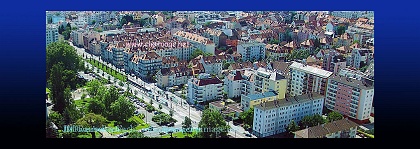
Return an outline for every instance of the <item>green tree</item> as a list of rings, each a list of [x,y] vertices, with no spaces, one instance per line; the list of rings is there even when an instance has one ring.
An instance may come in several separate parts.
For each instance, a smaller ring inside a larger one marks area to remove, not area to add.
[[[61,129],[62,130],[64,126],[64,120],[61,114],[57,112],[53,111],[52,110],[49,114],[48,119],[55,124],[58,128],[59,129]]]
[[[294,120],[290,120],[292,121],[288,124],[287,131],[291,134],[293,134],[291,133],[299,130],[299,127]]]
[[[203,55],[204,57],[204,52],[203,51],[199,49],[195,49],[192,54],[191,57],[191,59],[195,58],[200,55]]]
[[[198,125],[199,129],[201,129],[200,133],[199,131],[199,136],[203,138],[211,138],[226,137],[229,129],[230,129],[230,127],[225,121],[221,113],[218,112],[213,110],[207,109],[205,109],[202,113],[202,117]]]
[[[223,69],[228,69],[228,68],[231,64],[231,63],[224,61],[223,62]]]
[[[183,122],[182,121],[182,126],[183,132],[191,133],[192,123],[191,119],[189,117],[185,116],[185,118]]]
[[[50,78],[52,69],[54,65],[56,65],[61,64],[63,68],[59,71],[61,71],[63,76],[62,77],[63,81],[67,84],[73,89],[77,86],[76,85],[77,72],[83,70],[84,68],[84,64],[80,57],[77,54],[75,49],[67,43],[65,42],[54,42],[48,45],[47,44],[46,53],[46,72],[47,80],[51,79]]]
[[[96,22],[96,20],[92,20],[91,23],[91,25],[94,25]]]
[[[252,126],[253,124],[254,109],[252,108],[248,109],[248,110],[243,112],[240,114],[240,118],[243,120],[244,124],[249,125],[247,126]]]
[[[359,69],[361,72],[365,72],[369,66],[370,65],[366,65],[364,66]]]
[[[102,115],[103,114],[104,114],[105,105],[98,99],[97,98],[96,96],[95,98],[93,98],[90,102],[88,106],[88,112]]]
[[[233,50],[234,49],[230,48],[227,50],[227,54],[233,54]]]
[[[64,69],[61,62],[58,64],[54,65],[52,69],[51,70],[50,78],[48,81],[51,87],[50,91],[51,95],[52,103],[54,104],[53,109],[53,110],[58,112],[61,114],[63,113],[64,109],[68,103],[68,102],[64,97],[64,91],[66,87],[64,81],[63,83],[64,78],[63,73]]]
[[[328,112],[327,118],[328,122],[330,122],[343,119],[343,117],[339,112],[333,111],[329,113]]]
[[[135,106],[129,101],[124,97],[122,95],[118,100],[113,103],[112,102],[111,108],[110,106],[112,112],[113,118],[114,119],[121,122],[127,121],[130,117],[132,117],[135,110]]]
[[[127,137],[128,138],[147,138],[142,132],[136,131],[133,131],[129,132],[129,133]]]
[[[95,79],[92,80],[86,83],[87,88],[86,89],[89,95],[92,97],[96,96],[100,87],[103,85],[99,80]]]
[[[86,128],[100,128],[106,125],[107,119],[101,115],[99,115],[92,113],[88,113],[82,118],[78,120],[77,119],[76,125]],[[91,131],[93,132],[90,132],[92,136],[92,138],[96,138],[96,136],[95,131]]]
[[[46,23],[51,24],[52,22],[52,17],[49,17],[48,20],[48,22]]]
[[[340,35],[344,34],[346,29],[346,27],[344,26],[338,26],[337,29],[337,34]]]
[[[146,107],[146,111],[150,112],[155,110],[154,107],[148,104]]]
[[[162,105],[160,103],[159,106],[158,106],[160,110],[162,109]]]

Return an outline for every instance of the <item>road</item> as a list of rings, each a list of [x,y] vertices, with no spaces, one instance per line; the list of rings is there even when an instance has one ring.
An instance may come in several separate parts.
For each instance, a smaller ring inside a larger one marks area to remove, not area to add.
[[[185,118],[185,116],[190,116],[193,123],[193,127],[197,127],[198,123],[201,119],[201,111],[184,104],[178,103],[173,103],[168,99],[168,106],[162,103],[162,112],[169,114],[170,107],[174,110],[173,118],[177,120],[174,127],[179,126],[181,129],[181,125]],[[130,89],[138,91],[137,97],[142,98],[145,102],[150,103],[151,98],[147,96],[143,90],[135,86],[125,83],[122,87],[117,83],[120,81],[114,82],[114,77],[99,69],[99,74],[104,74],[103,78],[110,78],[111,84],[123,89],[125,91],[128,85]],[[153,97],[159,96],[166,97],[165,93],[168,93],[170,95],[169,97],[177,99],[178,101],[182,101],[182,99],[176,96],[169,92],[165,92],[160,89],[153,84],[146,83],[140,79],[136,79],[140,85],[144,85],[151,88],[156,92],[152,92]],[[111,64],[107,64],[101,61],[97,56],[88,53],[82,48],[75,47],[70,41],[70,45],[76,49],[77,54],[81,56],[84,55],[88,58],[94,59],[121,73],[125,74],[124,72],[117,69]],[[159,102],[155,99],[153,99],[153,105],[157,110],[159,107]],[[85,66],[89,66],[90,68],[94,68],[94,66],[87,62],[85,62]],[[151,123],[151,116],[149,120],[147,123]],[[159,133],[157,132],[152,133],[152,137],[154,133]]]
[[[153,100],[152,105],[158,110],[159,104],[163,105],[161,111],[165,113],[169,114],[171,109],[174,111],[173,118],[177,120],[174,127],[170,128],[181,128],[184,120],[186,116],[189,116],[192,121],[192,127],[197,129],[198,123],[201,119],[201,111],[195,108],[188,104],[186,104],[185,100],[177,96],[170,92],[164,91],[159,88],[153,83],[147,83],[139,78],[131,77],[129,74],[128,77],[132,80],[142,87],[139,87],[126,83],[122,86],[119,85],[118,82],[113,82],[114,79],[115,78],[99,69],[99,74],[104,73],[104,78],[108,78],[110,76],[111,83],[116,86],[123,89],[125,91],[127,88],[127,84],[133,91],[137,90],[138,94],[136,96],[143,99],[146,103],[150,103],[151,100]],[[143,113],[146,113],[147,115],[146,123],[150,124],[151,126],[157,128],[150,132],[149,131],[144,133],[146,136],[155,137],[160,136],[159,133],[160,131],[165,130],[166,126],[159,126],[155,123],[150,120],[153,114],[148,112],[143,109],[145,111],[139,110]],[[126,75],[125,72],[118,69],[114,66],[112,64],[108,64],[99,59],[99,57],[88,53],[82,48],[75,47],[70,41],[70,45],[72,45],[80,56],[84,55],[88,58],[94,59],[121,73]],[[236,138],[251,138],[244,135],[248,131],[245,131],[243,127],[233,125],[233,122],[226,122],[233,128],[227,133]],[[152,98],[149,97],[143,89],[144,88],[150,88],[152,91]],[[94,67],[90,63],[85,62],[85,64],[92,68]],[[256,138],[256,137],[252,135],[252,138]],[[169,104],[162,104],[166,102]],[[168,95],[168,99],[166,98]]]

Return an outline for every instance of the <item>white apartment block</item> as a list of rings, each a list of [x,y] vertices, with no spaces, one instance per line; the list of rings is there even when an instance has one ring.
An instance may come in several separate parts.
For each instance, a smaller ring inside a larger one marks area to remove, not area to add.
[[[352,50],[353,65],[352,66],[356,68],[360,68],[369,64],[373,59],[373,52],[371,50],[367,49],[362,49],[356,48]]]
[[[288,91],[290,96],[305,94],[312,92],[316,92],[322,95],[325,95],[327,83],[327,79],[332,75],[332,72],[328,71],[315,67],[296,62],[294,62],[290,65],[289,70],[290,76],[288,82],[288,87],[289,85]]]
[[[78,46],[83,46],[84,42],[83,40],[83,36],[85,32],[84,30],[80,29],[79,30],[75,30],[71,32],[71,37],[73,45]]]
[[[194,48],[195,47],[187,45],[189,46],[181,47],[168,48],[158,49],[157,48],[156,53],[162,57],[175,56],[180,60],[188,60],[190,59],[194,49]]]
[[[246,43],[239,43],[239,45],[237,47],[237,52],[242,55],[242,61],[249,61],[263,59],[265,58],[266,47],[264,43],[254,42],[248,42]]]
[[[371,113],[373,100],[374,96],[374,90],[373,81],[365,79],[359,80],[333,75],[328,80],[328,85],[326,97],[325,106],[328,109],[336,111],[351,118],[359,120],[368,120]]]
[[[242,76],[240,72],[241,71],[238,71],[234,70],[230,72],[227,77],[224,78],[224,91],[228,93],[227,94],[228,98],[239,97],[241,96],[242,80]]]
[[[308,94],[300,95],[292,97],[288,97],[284,99],[275,100],[261,103],[261,104],[254,106],[254,116],[252,129],[253,131],[252,133],[258,137],[265,137],[281,133],[286,131],[287,126],[290,124],[291,120],[294,120],[297,124],[305,116],[318,114],[318,116],[322,114],[323,105],[324,101],[324,96],[317,93]]]
[[[188,81],[188,86],[187,99],[189,103],[194,104],[195,102],[199,103],[209,101],[217,100],[222,98],[223,97],[222,92],[223,86],[223,82],[217,78],[211,78],[209,74],[200,74],[199,73],[198,78],[193,78],[189,80]]]
[[[56,25],[48,24],[47,23],[46,32],[46,45],[50,44],[50,43],[58,41],[58,27]]]

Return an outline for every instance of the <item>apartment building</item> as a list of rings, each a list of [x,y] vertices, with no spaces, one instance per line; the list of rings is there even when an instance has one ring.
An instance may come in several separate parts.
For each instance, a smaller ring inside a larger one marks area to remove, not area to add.
[[[264,43],[254,42],[240,42],[237,47],[237,51],[240,55],[241,54],[242,61],[253,61],[260,60],[265,58],[266,46]]]
[[[332,72],[328,71],[315,67],[296,62],[294,62],[290,65],[289,70],[290,75],[288,82],[288,92],[290,96],[294,96],[298,95],[305,94],[312,92],[316,92],[322,95],[325,95],[327,86],[327,80],[332,74]]]
[[[270,91],[275,91],[277,94],[277,98],[281,99],[286,97],[285,96],[287,88],[287,81],[286,77],[278,72],[272,71],[265,68],[258,68],[255,72],[255,79],[254,81],[255,91],[259,93],[262,93]]]
[[[287,48],[279,46],[280,45],[272,44],[267,44],[266,47],[266,55],[267,59],[274,61],[283,60],[285,60],[286,56],[288,55],[290,51]]]
[[[254,107],[254,106],[259,104],[263,102],[273,101],[280,98],[277,98],[277,93],[273,91],[268,91],[270,92],[259,93],[255,94],[241,95],[241,106],[243,111],[247,111],[249,109]]]
[[[370,63],[373,59],[373,53],[370,49],[366,49],[354,48],[352,51],[353,64],[352,66],[358,69],[370,64]]]
[[[184,65],[179,65],[181,66],[166,68],[164,68],[160,70],[156,73],[156,77],[157,85],[159,88],[167,88],[184,84],[187,84],[189,79],[192,78],[193,74],[192,73],[192,69],[188,68]]]
[[[230,73],[224,79],[224,90],[227,94],[228,99],[229,98],[233,98],[240,97],[241,93],[242,83],[242,73],[241,75],[240,71],[232,70],[234,71],[230,71]]]
[[[58,41],[58,27],[55,25],[51,24],[47,24],[46,31],[46,45],[50,44],[50,43]]]
[[[200,103],[221,99],[223,96],[222,92],[223,86],[223,82],[219,79],[217,77],[213,78],[209,74],[201,73],[203,74],[199,74],[197,78],[192,78],[188,80],[188,89],[187,98],[189,103],[194,104],[195,102]]]
[[[297,124],[303,117],[316,114],[321,115],[323,107],[324,99],[325,97],[322,95],[314,92],[314,93],[299,95],[293,97],[289,97],[282,99],[264,102],[254,106],[254,116],[253,120],[252,133],[258,137],[265,137],[285,132],[288,125],[293,119]]]
[[[157,71],[161,69],[162,65],[162,57],[161,57],[155,52],[151,51],[153,52],[147,52],[144,54],[139,55],[139,62],[138,68],[139,66],[140,77],[143,78],[151,79],[153,75],[155,75]]]
[[[179,40],[183,41],[187,41],[191,43],[194,47],[199,49],[203,51],[204,52],[210,53],[214,55],[215,47],[215,43],[213,42],[208,38],[206,38],[197,34],[187,32],[183,31],[178,31],[173,34],[174,38],[175,37]]]
[[[372,105],[374,96],[374,90],[373,81],[366,79],[362,79],[360,80],[344,77],[337,75],[332,75],[328,80],[328,86],[327,90],[325,106],[327,109],[332,110],[339,112],[344,115],[354,119],[361,120],[361,121],[369,119],[370,114],[372,109]]]

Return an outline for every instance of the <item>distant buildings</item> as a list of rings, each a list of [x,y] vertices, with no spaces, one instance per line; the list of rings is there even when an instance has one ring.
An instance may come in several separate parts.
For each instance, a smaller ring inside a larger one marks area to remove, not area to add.
[[[58,41],[58,27],[56,25],[48,24],[47,23],[46,32],[46,45],[50,44],[50,43]]]
[[[340,120],[339,120],[324,124],[311,127],[301,130],[294,132],[294,138],[355,138],[358,126],[360,126],[358,124],[354,122],[347,119],[342,119]]]
[[[324,101],[324,96],[317,93],[308,94],[300,95],[292,97],[288,97],[284,99],[275,100],[261,103],[255,106],[254,107],[254,116],[252,129],[252,133],[258,137],[265,137],[281,133],[286,131],[287,126],[290,124],[291,120],[294,120],[297,124],[305,116],[318,114],[318,116],[322,114],[323,105]]]
[[[193,74],[192,73],[192,69],[188,68],[184,65],[181,65],[181,66],[166,68],[157,71],[156,76],[157,86],[161,88],[166,88],[175,86],[183,84],[187,84],[189,79],[192,78]]]
[[[216,44],[209,39],[210,38],[206,38],[197,34],[181,31],[177,31],[177,32],[173,34],[173,36],[182,41],[187,41],[191,43],[194,47],[199,49],[203,51],[204,52],[210,53],[214,55],[215,45]]]

